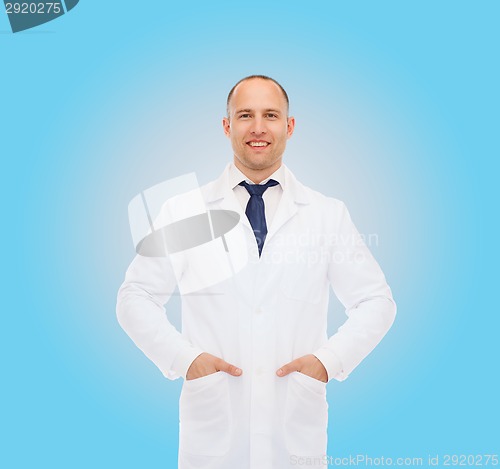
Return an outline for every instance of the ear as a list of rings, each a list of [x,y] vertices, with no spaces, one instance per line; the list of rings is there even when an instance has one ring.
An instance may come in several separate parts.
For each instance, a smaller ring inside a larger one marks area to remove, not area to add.
[[[222,120],[223,129],[225,134],[229,139],[230,136],[230,122],[228,117],[224,117]]]
[[[287,135],[289,139],[292,135],[294,131],[295,125],[295,118],[293,117],[288,117],[287,120]]]

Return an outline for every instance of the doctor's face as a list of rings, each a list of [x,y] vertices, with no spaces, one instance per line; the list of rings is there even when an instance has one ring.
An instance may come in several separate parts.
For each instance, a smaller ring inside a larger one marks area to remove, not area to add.
[[[294,118],[287,116],[288,112],[286,100],[280,88],[273,81],[257,78],[253,78],[240,83],[235,89],[229,104],[228,117],[223,119],[223,126],[226,136],[230,138],[234,154],[235,165],[241,169],[246,168],[256,171],[269,169],[273,171],[280,167],[287,140],[292,136],[295,123]]]

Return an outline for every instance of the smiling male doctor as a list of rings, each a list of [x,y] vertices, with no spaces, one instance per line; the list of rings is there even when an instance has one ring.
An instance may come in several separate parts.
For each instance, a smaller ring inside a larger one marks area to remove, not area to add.
[[[169,323],[164,307],[177,283],[169,259],[135,256],[118,294],[117,313],[120,324],[134,341],[169,379],[185,377],[180,400],[180,432],[179,469],[285,469],[306,462],[310,465],[324,466],[327,446],[327,418],[326,383],[331,380],[343,381],[381,340],[393,323],[396,307],[382,271],[363,242],[342,202],[325,196],[301,184],[282,162],[287,141],[294,133],[295,119],[288,116],[288,95],[273,78],[253,75],[238,82],[229,94],[223,128],[232,145],[234,158],[218,179],[201,188],[208,210],[232,210],[240,213],[249,260],[248,264],[232,278],[192,295],[182,296],[182,334]],[[347,320],[332,337],[327,337],[327,312],[330,285],[346,309]]]

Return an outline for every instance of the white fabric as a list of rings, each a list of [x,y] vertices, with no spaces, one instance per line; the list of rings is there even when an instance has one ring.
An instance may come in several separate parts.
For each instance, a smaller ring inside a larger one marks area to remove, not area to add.
[[[306,354],[314,353],[326,367],[329,379],[344,380],[378,343],[393,323],[396,307],[383,273],[358,234],[343,203],[335,199],[326,197],[300,184],[285,166],[283,190],[260,259],[254,235],[230,183],[230,164],[220,177],[201,189],[208,209],[234,210],[239,213],[246,238],[249,264],[231,278],[195,294],[182,296],[182,335],[168,322],[164,306],[175,286],[175,278],[167,259],[136,256],[131,264],[118,294],[117,313],[120,324],[134,341],[168,378],[185,377],[188,367],[200,352],[207,351],[244,370],[239,378],[221,372],[184,382],[180,400],[180,432],[179,469],[282,469],[297,466],[296,456],[306,456],[321,466],[321,456],[326,454],[328,408],[325,383],[296,372],[280,379],[275,373],[280,366]],[[327,310],[330,285],[345,308],[348,319],[331,338],[327,337]]]

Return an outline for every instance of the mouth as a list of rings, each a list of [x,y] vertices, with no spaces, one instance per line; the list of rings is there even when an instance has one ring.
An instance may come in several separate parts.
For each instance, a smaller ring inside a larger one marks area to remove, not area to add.
[[[267,147],[271,144],[269,142],[261,140],[253,140],[245,143],[252,148],[257,149],[262,149]]]

